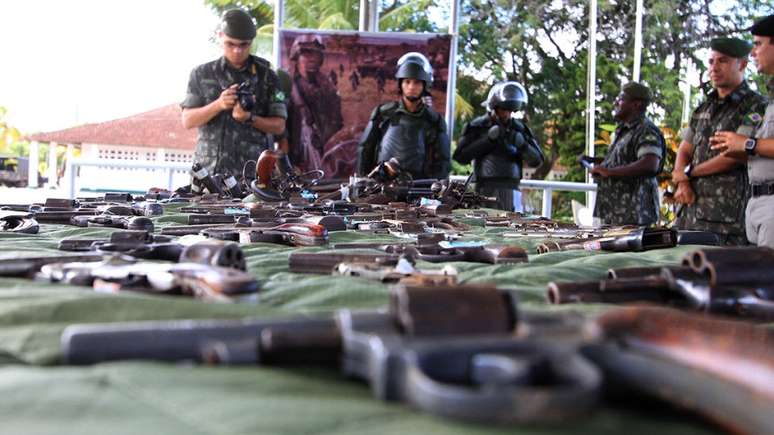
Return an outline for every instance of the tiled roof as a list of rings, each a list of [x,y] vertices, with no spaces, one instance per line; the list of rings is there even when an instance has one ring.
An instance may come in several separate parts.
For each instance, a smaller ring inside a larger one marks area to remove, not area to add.
[[[52,132],[29,134],[26,139],[41,142],[54,142],[62,144],[84,144],[121,145],[141,147],[194,150],[197,136],[197,129],[186,130],[182,125],[181,118],[181,110],[179,104],[173,104],[143,113],[120,119],[100,123],[88,124]]]

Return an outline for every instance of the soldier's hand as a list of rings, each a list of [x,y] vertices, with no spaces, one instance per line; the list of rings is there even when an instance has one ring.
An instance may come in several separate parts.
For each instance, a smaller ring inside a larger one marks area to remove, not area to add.
[[[691,204],[695,202],[695,194],[689,182],[682,182],[677,184],[677,188],[674,194],[674,202],[682,204]]]
[[[233,106],[232,113],[232,117],[237,121],[241,123],[246,121],[250,116],[250,112],[244,110],[238,102]]]
[[[608,169],[601,166],[596,166],[590,170],[590,174],[594,176],[598,176],[604,178],[606,178],[610,176],[609,170]]]
[[[237,102],[237,98],[236,91],[238,85],[234,84],[222,91],[218,99],[218,105],[221,110],[229,110],[233,108]]]
[[[512,132],[510,140],[511,144],[518,148],[520,148],[524,147],[526,143],[526,139],[522,133],[518,131],[513,131],[515,132]]]
[[[676,169],[671,172],[672,182],[676,184],[682,183],[688,181],[688,178],[684,171],[685,170],[678,170]]]
[[[514,120],[513,123],[513,127],[514,131],[519,132],[525,132],[526,130],[525,126],[524,125],[521,121],[517,120]]]
[[[721,131],[716,133],[710,138],[711,148],[724,154],[741,154],[745,152],[744,144],[748,137],[729,131]]]

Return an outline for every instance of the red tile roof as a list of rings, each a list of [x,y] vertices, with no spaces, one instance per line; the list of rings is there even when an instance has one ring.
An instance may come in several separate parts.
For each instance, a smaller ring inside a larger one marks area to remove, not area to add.
[[[181,118],[181,110],[179,104],[172,104],[154,110],[124,118],[101,123],[87,124],[58,131],[28,135],[26,139],[41,142],[56,142],[62,144],[85,144],[122,145],[140,147],[194,150],[197,137],[197,129],[186,130],[182,125]]]

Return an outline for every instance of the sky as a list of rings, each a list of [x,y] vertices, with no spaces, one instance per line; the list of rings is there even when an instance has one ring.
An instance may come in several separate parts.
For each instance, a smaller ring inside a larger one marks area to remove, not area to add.
[[[0,1],[0,105],[7,109],[6,121],[26,134],[56,130],[93,122],[100,122],[129,116],[181,101],[184,97],[190,71],[194,66],[219,57],[219,48],[210,40],[218,22],[217,16],[206,7],[203,0],[51,0],[21,1]]]

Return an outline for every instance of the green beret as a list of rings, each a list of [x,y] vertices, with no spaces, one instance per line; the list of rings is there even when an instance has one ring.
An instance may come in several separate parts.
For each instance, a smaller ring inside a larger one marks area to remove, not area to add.
[[[735,58],[746,58],[752,49],[752,45],[747,41],[737,38],[723,37],[721,38],[716,38],[711,40],[710,47],[713,50]]]
[[[750,29],[752,35],[759,36],[763,36],[774,37],[774,15],[769,15],[756,22]]]
[[[649,102],[652,98],[650,89],[646,86],[640,83],[636,82],[629,82],[622,87],[622,92],[627,96],[633,99],[643,100]]]
[[[224,12],[222,20],[222,31],[229,37],[241,40],[252,40],[256,35],[256,28],[251,16],[248,13],[241,9],[231,9]]]

